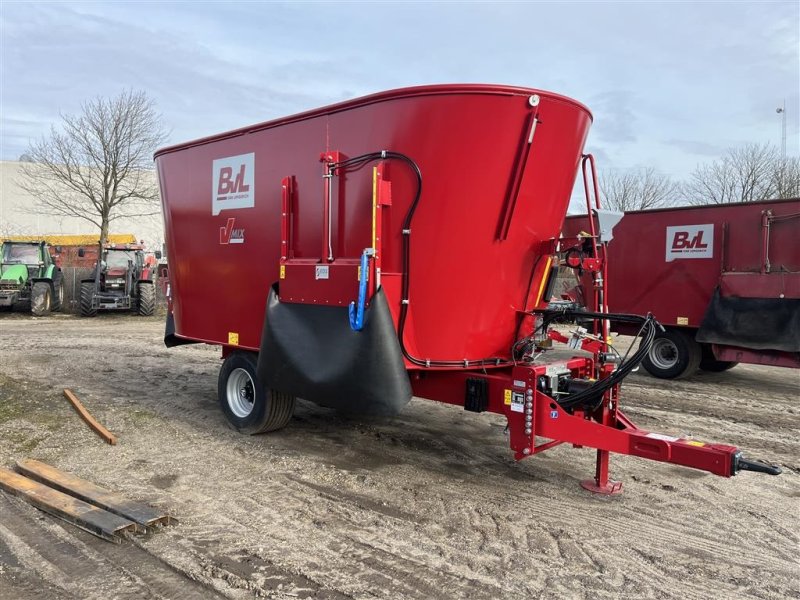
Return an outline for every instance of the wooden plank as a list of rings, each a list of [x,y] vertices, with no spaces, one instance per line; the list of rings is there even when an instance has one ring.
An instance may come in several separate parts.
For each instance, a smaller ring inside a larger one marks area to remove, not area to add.
[[[0,467],[0,489],[17,496],[41,510],[71,523],[97,536],[119,544],[120,539],[116,534],[127,531],[141,531],[141,527],[131,520],[116,515],[9,470]]]
[[[64,395],[70,402],[81,417],[94,431],[110,445],[117,445],[117,438],[94,418],[86,409],[71,390],[65,389],[63,391]]]
[[[167,515],[144,504],[132,501],[118,493],[108,490],[70,473],[64,472],[42,462],[30,459],[17,462],[17,471],[34,480],[95,506],[133,521],[145,527],[150,527],[158,525],[168,525],[173,520]]]

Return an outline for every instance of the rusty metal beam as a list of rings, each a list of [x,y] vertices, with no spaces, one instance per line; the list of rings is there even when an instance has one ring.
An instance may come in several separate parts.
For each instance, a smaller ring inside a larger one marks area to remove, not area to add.
[[[44,463],[30,459],[17,462],[16,470],[29,478],[90,504],[135,522],[140,525],[147,527],[170,524],[173,520],[166,514],[141,503],[131,501],[120,494],[103,488],[70,473],[64,472]]]
[[[110,445],[116,445],[117,441],[116,436],[109,431],[97,421],[93,417],[82,404],[72,391],[65,389],[63,391],[64,395],[69,401],[84,421],[102,438]]]
[[[119,543],[120,539],[116,534],[128,531],[135,532],[143,529],[131,520],[116,515],[9,470],[0,467],[0,489],[17,496],[41,510],[66,521],[97,536],[112,542]]]

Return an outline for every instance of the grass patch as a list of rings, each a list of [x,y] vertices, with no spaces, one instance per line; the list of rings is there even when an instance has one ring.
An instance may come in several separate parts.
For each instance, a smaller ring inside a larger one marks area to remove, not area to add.
[[[0,374],[0,425],[19,419],[37,425],[43,426],[51,432],[57,431],[63,424],[63,416],[59,407],[54,404],[58,400],[53,392],[46,389],[38,388],[34,385],[28,385]]]
[[[129,412],[128,415],[130,419],[134,425],[144,425],[149,423],[157,419],[157,415],[154,413],[146,410],[140,409],[136,409]]]

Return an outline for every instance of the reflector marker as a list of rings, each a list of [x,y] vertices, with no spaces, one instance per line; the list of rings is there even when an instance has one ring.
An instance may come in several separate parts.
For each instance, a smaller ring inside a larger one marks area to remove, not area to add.
[[[548,278],[547,276],[549,272],[552,261],[552,256],[548,256],[543,272],[543,276],[541,281],[535,302],[533,308],[536,308],[539,304]]]

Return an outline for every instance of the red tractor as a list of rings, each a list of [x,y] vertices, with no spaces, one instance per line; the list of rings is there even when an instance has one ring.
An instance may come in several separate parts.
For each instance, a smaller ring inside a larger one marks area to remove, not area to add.
[[[142,244],[106,245],[100,255],[100,260],[95,264],[92,278],[82,280],[80,291],[80,315],[86,317],[96,316],[98,310],[133,310],[144,316],[150,316],[154,313],[156,301],[156,293],[153,279],[155,262],[152,257],[146,255]],[[78,255],[84,257],[84,250],[80,249]],[[155,252],[155,259],[159,258],[161,253]]]

